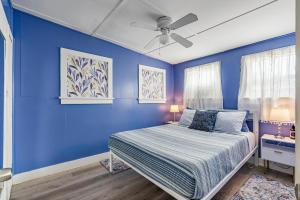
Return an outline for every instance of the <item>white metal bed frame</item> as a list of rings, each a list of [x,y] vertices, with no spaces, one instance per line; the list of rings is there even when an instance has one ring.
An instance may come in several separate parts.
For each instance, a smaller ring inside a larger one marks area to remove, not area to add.
[[[256,167],[258,164],[258,138],[259,140],[258,131],[258,119],[256,115],[252,113],[253,121],[253,133],[255,134],[256,140],[256,144],[254,148],[250,152],[236,167],[219,182],[209,193],[204,196],[201,200],[209,200],[214,197],[217,192],[228,182],[243,165],[255,154],[255,159],[254,163]],[[189,200],[189,199],[170,189],[155,180],[138,169],[121,158],[115,154],[110,150],[109,153],[109,161],[110,159],[109,166],[110,172],[112,172],[112,163],[113,157],[115,157],[123,162],[135,171],[141,175],[160,188],[178,200]]]

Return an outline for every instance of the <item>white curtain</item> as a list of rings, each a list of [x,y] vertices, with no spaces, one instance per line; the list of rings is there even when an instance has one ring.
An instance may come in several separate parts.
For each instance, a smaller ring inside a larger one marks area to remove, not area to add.
[[[222,94],[221,81],[220,62],[211,63],[195,67],[187,68],[185,70],[184,96],[184,103],[185,107],[188,107],[198,109],[223,109],[223,98]]]
[[[282,48],[246,56],[242,57],[241,74],[239,94],[238,105],[239,109],[246,109],[257,112],[260,116],[262,120],[269,120],[271,111],[272,108],[277,107],[287,109],[290,111],[290,118],[293,122],[295,118],[295,46],[290,46]]]

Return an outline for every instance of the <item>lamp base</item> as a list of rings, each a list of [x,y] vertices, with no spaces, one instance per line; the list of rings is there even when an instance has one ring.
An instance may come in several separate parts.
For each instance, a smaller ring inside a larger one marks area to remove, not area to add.
[[[281,129],[282,123],[280,122],[278,122],[278,126],[277,129],[278,131],[276,136],[275,134],[275,138],[278,139],[282,139],[285,137],[281,135]]]

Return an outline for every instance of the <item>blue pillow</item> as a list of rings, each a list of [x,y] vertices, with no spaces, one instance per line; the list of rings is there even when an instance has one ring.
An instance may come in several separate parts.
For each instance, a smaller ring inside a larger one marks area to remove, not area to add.
[[[192,123],[189,127],[189,128],[199,130],[210,132],[212,132],[214,129],[215,124],[217,116],[218,111],[202,111],[196,110],[196,112],[193,119]]]
[[[247,120],[249,116],[250,112],[249,114],[249,111],[246,111],[246,115],[244,120],[243,123],[241,131],[244,132],[250,132],[249,128],[247,124]]]

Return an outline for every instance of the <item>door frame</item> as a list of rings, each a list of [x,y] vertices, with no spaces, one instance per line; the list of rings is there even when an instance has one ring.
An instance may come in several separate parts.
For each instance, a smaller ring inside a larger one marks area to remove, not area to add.
[[[12,59],[13,53],[13,37],[1,0],[0,7],[0,31],[3,36],[5,40],[4,59],[4,100],[3,128],[3,168],[12,168],[12,153],[13,149],[12,140],[12,114],[13,102],[12,98],[13,96],[12,67],[13,57]],[[10,180],[3,183],[2,188],[1,197],[0,195],[0,200],[8,200],[10,196],[10,192],[12,184],[12,180]]]
[[[296,150],[295,177],[295,181],[297,194],[297,198],[300,198],[300,134],[299,136],[300,130],[300,81],[300,12],[300,2],[297,0],[296,3],[296,130],[298,134],[296,138]]]
[[[4,65],[4,117],[4,121],[3,125],[4,133],[3,145],[4,147],[3,152],[5,152],[3,156],[3,167],[7,167],[11,168],[12,166],[12,65],[13,43],[13,38],[8,21],[7,20],[2,4],[1,2],[0,11],[0,31],[4,37],[5,41],[5,49],[4,56],[5,54]]]

